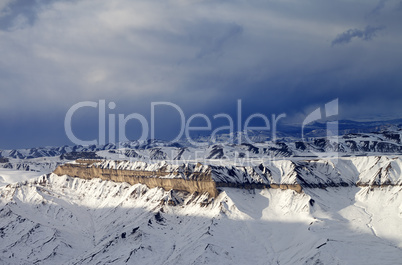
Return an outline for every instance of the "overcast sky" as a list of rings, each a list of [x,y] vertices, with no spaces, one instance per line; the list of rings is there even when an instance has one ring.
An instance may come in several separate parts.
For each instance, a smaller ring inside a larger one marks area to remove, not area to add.
[[[177,104],[187,116],[200,112],[210,117],[219,113],[227,113],[235,118],[237,100],[241,99],[244,116],[258,112],[268,115],[286,113],[289,122],[305,117],[309,112],[339,97],[339,117],[345,119],[387,118],[400,117],[402,106],[402,0],[368,0],[346,1],[300,0],[219,1],[155,0],[134,1],[130,0],[29,0],[0,0],[0,148],[17,148],[50,145],[71,144],[64,131],[64,118],[69,108],[80,101],[98,101],[103,99],[117,103],[115,110],[108,110],[108,114],[122,114],[139,113],[148,119],[152,102],[167,101]],[[76,134],[89,140],[97,130],[96,109],[87,108],[74,116],[73,123]],[[172,134],[178,124],[177,112],[164,110],[157,114],[158,134]]]

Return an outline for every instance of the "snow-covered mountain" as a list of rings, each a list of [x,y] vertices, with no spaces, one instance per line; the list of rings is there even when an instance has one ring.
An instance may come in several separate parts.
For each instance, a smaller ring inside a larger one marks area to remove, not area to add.
[[[118,147],[114,145],[96,146],[52,147],[17,150],[2,150],[0,156],[0,264],[267,264],[398,264],[402,255],[402,180],[401,131],[397,129],[374,133],[347,134],[337,138],[281,138],[276,141],[264,140],[252,143],[237,144],[217,142],[199,146],[193,146],[183,142],[173,144],[162,141],[128,142]]]
[[[350,157],[314,160],[298,158],[259,162],[248,161],[247,165],[239,165],[233,164],[229,161],[211,160],[209,164],[176,163],[172,164],[165,161],[156,163],[104,160],[81,160],[77,162],[68,163],[58,168],[55,172],[59,175],[71,173],[70,175],[86,178],[100,178],[119,181],[119,177],[123,175],[142,176],[148,178],[177,179],[188,181],[211,181],[216,183],[216,187],[236,187],[243,188],[247,185],[263,184],[259,186],[249,186],[245,188],[258,187],[263,188],[269,188],[274,185],[299,185],[304,188],[322,188],[342,186],[369,186],[373,187],[384,186],[402,186],[402,156],[360,156],[358,157]]]
[[[118,183],[96,179],[86,180],[51,174],[20,183],[9,185],[0,189],[0,263],[5,264],[398,264],[402,255],[402,200],[400,195],[402,187],[394,186],[373,189],[369,187],[337,187],[324,189],[306,188],[301,194],[291,190],[268,189],[256,190],[224,188],[217,198],[209,198],[204,194],[193,194],[177,191],[165,191],[161,188],[150,189],[140,184],[131,186],[126,183]]]
[[[207,137],[198,139],[201,145],[195,147],[186,140],[173,143],[160,140],[132,141],[121,143],[117,145],[113,144],[84,146],[79,145],[73,146],[31,148],[27,149],[0,150],[0,158],[17,159],[31,159],[43,157],[58,157],[62,160],[74,160],[80,158],[94,159],[101,157],[129,157],[157,160],[173,159],[177,160],[197,157],[209,159],[214,158],[232,158],[236,154],[241,156],[247,153],[253,155],[279,157],[306,156],[332,151],[339,152],[340,156],[353,154],[358,155],[393,153],[402,154],[402,129],[392,127],[379,132],[365,133],[351,133],[342,135],[338,137],[308,137],[303,139],[292,137],[282,137],[272,141],[255,131],[247,132],[252,142],[246,140],[244,132],[234,135],[235,139],[242,138],[241,144],[235,141],[229,141],[233,136],[222,134],[218,139]]]
[[[117,146],[113,144],[102,145],[62,147],[49,147],[0,151],[0,167],[4,168],[42,172],[51,172],[60,164],[81,158],[90,159],[102,159],[144,161],[168,161],[229,160],[233,163],[251,159],[271,160],[287,158],[308,157],[315,158],[328,157],[367,156],[389,154],[402,155],[402,130],[397,129],[373,133],[349,134],[334,138],[311,137],[303,140],[296,138],[282,138],[275,141],[266,141],[238,144],[227,142],[218,142],[212,143],[210,139],[199,146],[194,146],[185,141],[178,143],[170,143],[165,141],[153,140],[139,142],[137,141],[122,143]]]

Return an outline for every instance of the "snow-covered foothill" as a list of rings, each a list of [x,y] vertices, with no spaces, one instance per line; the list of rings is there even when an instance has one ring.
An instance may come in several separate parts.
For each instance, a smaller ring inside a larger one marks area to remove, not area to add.
[[[359,187],[330,187],[326,189],[306,188],[301,194],[291,190],[268,189],[252,190],[225,188],[215,200],[203,194],[193,194],[156,188],[150,189],[140,184],[132,186],[98,179],[86,180],[51,174],[19,183],[0,188],[0,262],[4,264],[123,264],[127,263],[156,264],[398,264],[402,255],[402,231],[400,227],[402,206],[401,187],[391,186],[381,188]]]

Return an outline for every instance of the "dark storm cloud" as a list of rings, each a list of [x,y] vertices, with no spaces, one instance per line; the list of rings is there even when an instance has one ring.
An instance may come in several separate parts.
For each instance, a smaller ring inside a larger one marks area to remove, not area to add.
[[[211,117],[218,113],[227,113],[235,118],[237,98],[242,100],[244,116],[258,112],[268,115],[285,113],[290,117],[303,117],[313,108],[339,97],[340,109],[345,118],[391,113],[400,113],[402,52],[400,48],[402,37],[400,12],[395,12],[395,2],[391,0],[383,5],[378,0],[330,2],[316,0],[296,1],[194,1],[180,0],[164,1],[94,0],[72,1],[10,1],[0,3],[0,92],[0,148],[7,148],[50,144],[69,143],[63,131],[64,116],[69,108],[80,101],[114,101],[117,106],[110,114],[122,114],[139,113],[149,119],[151,101],[169,101],[180,106],[187,117],[198,112]],[[81,136],[91,139],[97,132],[96,109],[87,108],[74,118],[74,127]],[[177,124],[177,111],[160,108],[158,115],[158,136],[173,135]],[[374,9],[380,11],[374,16],[367,16],[367,12]],[[384,31],[378,27],[366,27],[363,25],[385,25]],[[333,41],[336,48],[331,47],[331,42],[336,35],[348,28]],[[353,45],[336,45],[352,41]],[[381,31],[381,38],[373,37]],[[86,111],[93,116],[85,116]],[[25,135],[24,141],[18,140]]]
[[[234,24],[223,25],[225,26],[216,28],[212,26],[213,27],[206,27],[205,30],[207,31],[206,34],[198,34],[196,42],[206,42],[201,49],[197,55],[198,59],[208,55],[212,53],[221,52],[224,44],[230,41],[238,35],[242,33],[243,29],[241,26]],[[212,32],[213,36],[210,36]],[[211,33],[211,29],[213,29],[212,31]]]
[[[375,37],[377,32],[384,29],[386,27],[382,26],[373,26],[367,25],[364,30],[356,29],[350,29],[340,34],[332,41],[332,45],[343,44],[345,44],[351,42],[353,38],[356,38],[361,39],[365,41],[368,41]]]
[[[375,15],[379,14],[382,9],[384,9],[386,2],[390,1],[388,0],[380,0],[373,10],[369,13],[372,15]]]
[[[397,9],[398,11],[402,11],[402,2],[401,0],[398,4]]]
[[[32,25],[36,18],[36,13],[37,14],[35,9],[36,5],[36,1],[10,1],[7,5],[3,7],[3,10],[1,10],[0,23],[0,30],[11,30],[17,26],[18,26],[18,23],[27,23]]]
[[[42,9],[48,7],[50,4],[62,0],[4,0],[3,6],[0,6],[0,30],[5,30],[9,31],[11,30],[15,30],[25,25],[33,25],[38,17],[38,13]],[[69,1],[74,1],[72,0],[66,0]]]

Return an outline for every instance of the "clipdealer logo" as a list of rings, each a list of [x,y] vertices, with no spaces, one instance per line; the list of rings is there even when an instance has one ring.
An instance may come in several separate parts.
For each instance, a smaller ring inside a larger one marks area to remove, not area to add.
[[[151,114],[150,123],[141,113],[132,113],[128,115],[111,113],[106,113],[116,108],[115,102],[109,102],[106,106],[106,100],[101,99],[97,102],[91,101],[86,101],[77,103],[68,110],[65,117],[64,124],[66,134],[70,141],[77,145],[104,145],[108,143],[116,144],[129,141],[126,132],[127,123],[131,120],[137,120],[141,125],[141,136],[136,140],[143,141],[150,139],[155,139],[155,123],[157,112],[156,110],[158,106],[170,107],[177,112],[180,118],[180,131],[170,143],[177,142],[184,137],[188,142],[195,146],[201,146],[208,145],[208,143],[194,141],[191,137],[191,132],[211,132],[211,139],[215,139],[219,132],[224,131],[228,131],[231,136],[235,136],[235,121],[237,126],[237,131],[244,132],[236,137],[232,137],[228,139],[228,143],[240,143],[244,142],[249,143],[253,143],[248,133],[253,130],[257,130],[270,132],[271,139],[276,140],[277,124],[279,120],[287,116],[283,113],[277,116],[273,114],[270,119],[265,115],[261,113],[256,113],[249,115],[242,123],[242,103],[240,99],[237,102],[237,117],[234,118],[226,113],[220,113],[213,115],[212,120],[220,119],[224,119],[227,125],[220,126],[212,130],[212,123],[211,118],[202,113],[197,113],[192,115],[187,118],[184,112],[178,105],[171,102],[151,102]],[[75,113],[90,108],[98,109],[98,139],[84,140],[80,139],[73,133],[72,122]],[[249,125],[253,119],[259,119],[263,121],[263,125],[258,127]],[[200,119],[204,121],[207,126],[192,126],[194,119]],[[118,133],[116,133],[116,125],[117,123]],[[108,139],[106,139],[106,132],[108,132]]]
[[[280,120],[286,117],[285,112],[278,115],[272,114],[270,118],[262,113],[255,113],[243,118],[242,109],[242,101],[237,99],[237,107],[236,116],[234,117],[226,113],[219,113],[209,117],[202,113],[197,113],[187,117],[184,112],[178,105],[171,102],[152,102],[150,106],[151,113],[149,122],[141,113],[132,113],[127,115],[113,112],[116,107],[115,102],[110,102],[106,105],[106,100],[102,99],[97,102],[91,101],[78,102],[67,111],[64,122],[65,130],[66,134],[70,141],[77,145],[87,146],[90,145],[104,145],[109,143],[121,146],[121,144],[129,141],[126,132],[127,123],[132,120],[139,122],[141,129],[141,136],[136,140],[141,141],[151,140],[155,139],[155,121],[158,114],[158,107],[168,107],[177,112],[180,122],[180,129],[178,134],[169,143],[175,143],[183,139],[192,145],[197,147],[206,146],[212,143],[216,143],[217,136],[223,131],[228,132],[230,137],[219,143],[226,144],[239,144],[244,143],[253,144],[253,141],[249,134],[252,130],[266,131],[270,138],[271,142],[275,144],[277,137],[277,125]],[[335,99],[325,104],[324,108],[317,108],[305,117],[301,125],[301,139],[309,149],[310,154],[319,158],[325,158],[332,159],[333,163],[337,163],[338,129],[339,125],[336,119],[339,112],[338,99]],[[88,111],[88,108],[97,109],[98,119],[98,134],[96,139],[88,140],[79,139],[73,132],[72,121],[76,112]],[[324,137],[319,137],[325,139],[325,146],[324,150],[318,150],[313,147],[305,132],[307,126],[320,121],[325,122],[326,131]],[[211,141],[207,142],[194,141],[191,137],[191,132],[209,132]],[[220,119],[225,125],[212,129],[212,121]],[[203,120],[206,126],[192,126],[194,119]],[[262,121],[263,126],[250,126],[251,122],[256,119]]]

